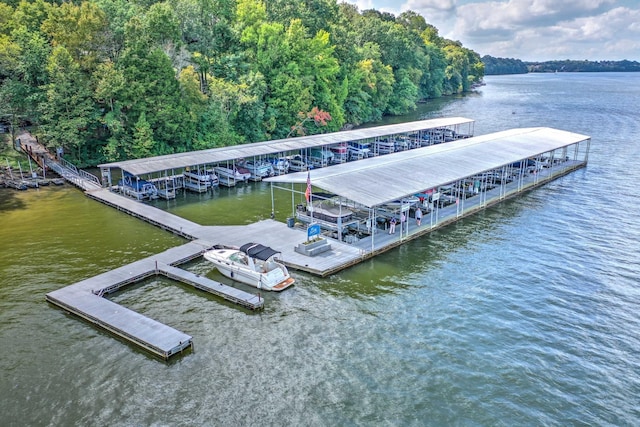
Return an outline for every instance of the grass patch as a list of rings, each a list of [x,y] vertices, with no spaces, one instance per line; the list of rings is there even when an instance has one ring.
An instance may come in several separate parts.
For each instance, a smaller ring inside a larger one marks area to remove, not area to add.
[[[16,150],[12,147],[11,140],[11,135],[7,133],[2,133],[4,134],[0,134],[0,167],[7,167],[7,161],[12,168],[19,169],[20,165],[28,171],[28,160],[25,154],[21,152]]]

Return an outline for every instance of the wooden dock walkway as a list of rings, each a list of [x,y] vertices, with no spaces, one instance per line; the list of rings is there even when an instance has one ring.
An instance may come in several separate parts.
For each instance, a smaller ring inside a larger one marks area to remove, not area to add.
[[[289,228],[286,224],[270,219],[247,225],[237,226],[203,226],[179,217],[157,208],[120,195],[106,189],[102,189],[86,192],[89,197],[178,235],[203,245],[213,246],[218,244],[238,246],[255,241],[281,251],[283,260],[288,267],[322,276],[341,270],[362,260],[364,255],[362,250],[347,243],[332,240],[332,251],[312,258],[305,256],[294,251],[294,247],[306,239],[306,230],[295,228]]]
[[[46,295],[47,301],[96,325],[166,360],[173,355],[180,353],[192,346],[192,337],[177,330],[94,294],[77,289],[71,289],[67,287]]]

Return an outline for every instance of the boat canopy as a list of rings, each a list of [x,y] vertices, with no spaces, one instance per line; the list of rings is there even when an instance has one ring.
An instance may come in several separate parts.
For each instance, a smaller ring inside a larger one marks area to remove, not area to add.
[[[265,261],[274,255],[281,252],[268,247],[261,244],[253,243],[248,243],[240,247],[240,250],[245,253],[250,257],[259,259]]]
[[[461,117],[439,118],[374,127],[328,133],[252,143],[188,152],[108,163],[99,165],[101,169],[118,168],[137,176],[182,168],[219,163],[245,158],[258,157],[281,153],[296,153],[308,149],[336,144],[375,138],[385,136],[402,135],[420,131],[445,127],[457,127],[465,125],[471,126],[475,120]]]
[[[325,168],[315,169],[309,172],[298,172],[263,179],[267,182],[285,184],[305,184],[309,181],[318,190],[333,193],[367,207],[375,207],[431,189],[450,184],[462,179],[493,170],[589,140],[589,136],[546,127],[518,128],[394,153],[341,164]]]

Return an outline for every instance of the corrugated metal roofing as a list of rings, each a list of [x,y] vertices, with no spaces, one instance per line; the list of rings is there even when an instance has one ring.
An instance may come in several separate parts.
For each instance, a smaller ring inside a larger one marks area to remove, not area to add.
[[[514,129],[386,155],[310,171],[312,185],[328,192],[336,194],[369,207],[376,206],[406,197],[428,189],[448,184],[467,177],[590,139],[588,136],[545,127]],[[287,183],[306,183],[307,171],[264,179],[268,182]]]
[[[139,176],[168,170],[177,169],[200,165],[208,165],[236,159],[263,156],[315,147],[390,135],[397,135],[435,128],[456,126],[475,122],[474,120],[459,117],[441,118],[345,131],[254,143],[189,152],[117,162],[99,165],[102,168],[120,168],[134,175]]]

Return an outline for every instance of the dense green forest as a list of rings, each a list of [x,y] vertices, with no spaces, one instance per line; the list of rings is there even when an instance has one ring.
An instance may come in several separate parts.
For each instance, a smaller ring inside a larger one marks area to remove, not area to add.
[[[534,62],[526,62],[529,72],[635,72],[640,71],[640,63],[636,61],[630,61],[626,60],[618,61],[599,61],[577,60],[555,60],[557,61]]]
[[[640,63],[636,61],[630,61],[626,60],[618,61],[559,60],[540,62],[524,62],[518,59],[506,58],[498,58],[486,55],[481,58],[485,68],[485,75],[512,74],[521,74],[531,72],[611,72],[615,71],[620,72],[635,72],[640,71]]]
[[[485,70],[478,54],[454,41],[444,39],[421,15],[408,11],[398,16],[373,10],[359,11],[355,6],[331,0],[181,0],[158,2],[151,0],[99,0],[76,2],[33,0],[0,0],[0,120],[12,129],[31,124],[40,141],[51,147],[63,146],[69,158],[80,165],[135,158],[338,130],[346,126],[379,120],[383,115],[399,115],[410,111],[423,100],[466,91],[482,79]]]
[[[484,65],[485,75],[519,74],[525,74],[529,72],[527,65],[522,61],[518,59],[508,58],[498,58],[486,55],[481,58]]]

